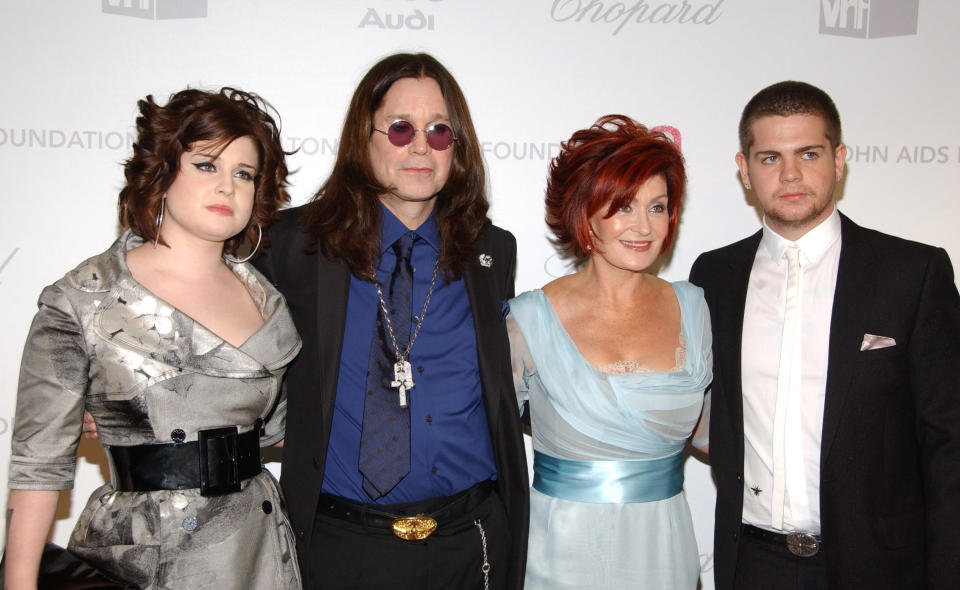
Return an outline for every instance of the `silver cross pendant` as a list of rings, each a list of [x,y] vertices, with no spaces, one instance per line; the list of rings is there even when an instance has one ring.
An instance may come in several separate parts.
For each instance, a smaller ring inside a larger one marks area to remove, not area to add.
[[[413,387],[414,383],[412,377],[412,369],[410,363],[404,359],[394,364],[394,379],[391,383],[391,387],[398,388],[399,396],[399,403],[401,408],[406,408],[408,405],[407,394],[407,390]]]

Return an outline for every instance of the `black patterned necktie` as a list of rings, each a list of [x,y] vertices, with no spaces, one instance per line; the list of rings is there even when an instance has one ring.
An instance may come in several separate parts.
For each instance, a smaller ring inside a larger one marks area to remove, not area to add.
[[[391,386],[394,376],[394,363],[398,360],[390,333],[378,306],[368,366],[359,458],[359,470],[363,476],[363,488],[373,501],[390,492],[410,471],[410,407],[400,407],[398,389]],[[412,312],[413,269],[410,261],[413,244],[417,236],[414,232],[408,232],[391,245],[397,260],[383,294],[397,346],[402,353],[409,341]]]

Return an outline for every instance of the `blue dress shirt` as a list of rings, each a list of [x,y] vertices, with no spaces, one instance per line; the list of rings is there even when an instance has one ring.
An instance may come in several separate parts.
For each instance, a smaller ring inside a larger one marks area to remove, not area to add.
[[[332,428],[328,447],[322,492],[364,503],[389,504],[410,502],[451,495],[497,475],[482,395],[474,325],[469,300],[463,280],[446,283],[440,269],[421,328],[409,354],[415,385],[409,392],[411,430],[410,473],[386,495],[373,502],[363,489],[358,464],[367,370],[378,304],[376,287],[373,283],[351,276]],[[413,314],[419,316],[428,290],[441,243],[435,219],[433,214],[415,231],[420,238],[413,246]],[[391,245],[408,230],[386,207],[382,207],[381,255],[375,274],[385,284],[396,261]]]

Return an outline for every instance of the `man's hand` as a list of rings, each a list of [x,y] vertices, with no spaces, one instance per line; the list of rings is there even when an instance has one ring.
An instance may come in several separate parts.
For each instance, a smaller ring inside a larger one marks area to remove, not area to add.
[[[82,431],[84,436],[89,439],[98,439],[97,427],[91,414],[85,410],[83,413],[83,418]]]

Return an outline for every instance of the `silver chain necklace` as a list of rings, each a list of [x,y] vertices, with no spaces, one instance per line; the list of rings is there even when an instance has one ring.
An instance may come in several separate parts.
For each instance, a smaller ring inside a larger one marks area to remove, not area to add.
[[[408,407],[407,391],[414,386],[411,366],[408,360],[410,351],[422,325],[434,288],[439,268],[439,255],[434,266],[432,277],[420,315],[417,319],[415,329],[402,354],[399,348],[382,292],[380,282],[376,282],[379,304],[391,341],[397,361],[394,365],[394,380],[390,382],[391,387],[398,388],[399,404],[402,409]],[[412,275],[411,277],[411,295],[412,293]]]

